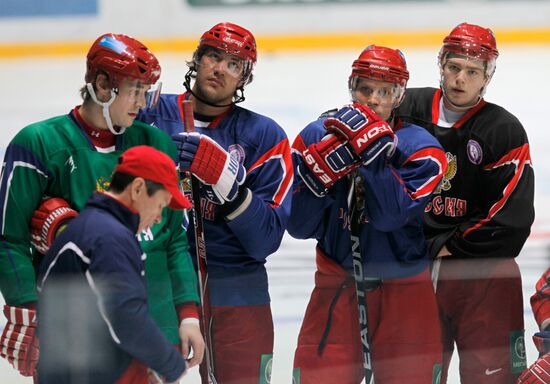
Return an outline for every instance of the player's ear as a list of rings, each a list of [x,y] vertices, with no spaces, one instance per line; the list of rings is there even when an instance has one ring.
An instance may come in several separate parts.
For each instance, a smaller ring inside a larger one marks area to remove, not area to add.
[[[108,78],[105,74],[101,73],[96,76],[95,82],[94,80],[95,91],[97,96],[100,101],[104,101],[104,102],[109,100],[111,96],[110,93],[111,89],[110,82]]]
[[[144,196],[142,195],[147,193],[147,189],[146,187],[145,180],[144,179],[140,177],[136,177],[130,184],[127,188],[130,188],[130,194],[132,202],[134,202],[140,199],[140,198]]]

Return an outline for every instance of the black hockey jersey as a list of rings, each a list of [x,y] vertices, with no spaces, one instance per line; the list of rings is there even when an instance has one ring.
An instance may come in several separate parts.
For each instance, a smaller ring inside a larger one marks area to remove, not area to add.
[[[439,186],[435,191],[425,210],[424,228],[431,256],[435,257],[444,244],[455,257],[463,258],[480,257],[517,257],[529,234],[534,218],[534,178],[527,135],[519,120],[504,109],[483,99],[463,116],[451,127],[438,126],[441,90],[433,88],[407,89],[405,100],[396,113],[401,119],[424,127],[437,138],[445,150],[448,162],[448,168]]]

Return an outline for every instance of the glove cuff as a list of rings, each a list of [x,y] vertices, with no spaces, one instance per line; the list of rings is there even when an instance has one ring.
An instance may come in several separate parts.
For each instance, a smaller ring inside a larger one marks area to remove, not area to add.
[[[234,219],[246,210],[246,209],[250,204],[252,200],[252,192],[248,188],[243,185],[241,185],[238,192],[236,197],[233,201],[223,204],[220,208],[220,212],[225,219],[230,221]]]

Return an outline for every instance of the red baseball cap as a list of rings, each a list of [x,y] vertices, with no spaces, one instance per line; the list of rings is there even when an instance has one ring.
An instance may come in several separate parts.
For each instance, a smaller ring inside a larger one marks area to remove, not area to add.
[[[166,154],[149,146],[142,145],[133,147],[125,151],[119,158],[119,164],[115,167],[115,172],[119,172],[149,180],[163,185],[166,190],[171,193],[172,197],[169,207],[176,210],[188,209],[193,206],[189,201],[180,191],[178,185],[178,175],[174,161]]]

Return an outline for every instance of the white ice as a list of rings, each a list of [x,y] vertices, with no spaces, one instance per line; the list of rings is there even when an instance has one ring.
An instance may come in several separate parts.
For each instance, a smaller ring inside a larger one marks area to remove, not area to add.
[[[523,274],[524,310],[526,325],[527,364],[533,363],[537,355],[530,338],[536,328],[529,302],[536,280],[550,264],[547,250],[550,231],[550,154],[546,140],[550,140],[547,123],[547,93],[550,89],[550,46],[502,46],[495,75],[486,95],[487,100],[501,105],[517,116],[528,132],[536,175],[536,219],[531,236],[518,260]],[[352,62],[359,51],[328,51],[307,54],[286,53],[260,54],[254,81],[247,88],[244,106],[274,118],[286,131],[291,141],[307,123],[326,110],[348,103],[347,80]],[[4,118],[0,140],[0,153],[2,157],[7,144],[19,129],[30,123],[65,113],[80,102],[78,90],[84,83],[85,61],[83,57],[35,58],[0,61],[0,83],[2,87],[0,113]],[[267,263],[275,324],[275,351],[272,384],[291,383],[292,358],[300,325],[313,283],[314,263],[314,241],[298,241],[286,236],[278,252],[270,256]],[[437,86],[439,78],[436,62],[437,48],[405,50],[411,76],[409,86]],[[181,93],[186,60],[189,55],[161,54],[163,91]],[[20,377],[4,360],[0,358],[0,384],[32,383],[32,379]],[[451,368],[449,383],[459,383],[456,358]],[[194,368],[182,381],[186,383],[201,383]],[[0,314],[0,329],[6,323]]]

